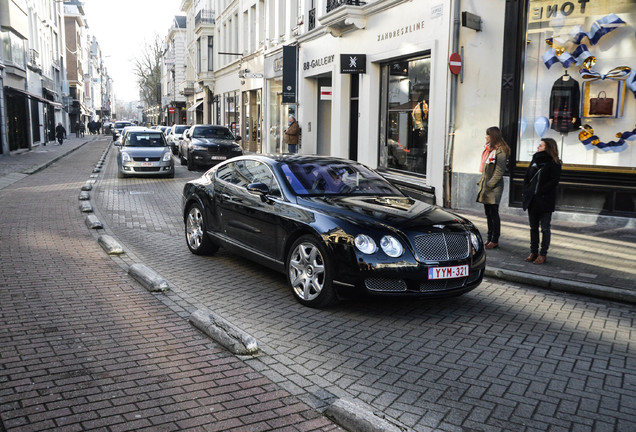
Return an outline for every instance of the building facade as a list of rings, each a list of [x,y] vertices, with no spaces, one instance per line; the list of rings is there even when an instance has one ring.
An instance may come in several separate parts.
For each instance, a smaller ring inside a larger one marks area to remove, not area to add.
[[[250,152],[287,153],[284,137],[289,115],[297,117],[302,131],[300,152],[349,158],[377,168],[409,194],[448,207],[462,209],[480,208],[476,201],[479,162],[488,126],[499,126],[511,148],[501,211],[521,215],[521,185],[529,161],[542,137],[552,137],[558,141],[564,169],[555,216],[623,220],[630,224],[636,216],[636,131],[633,122],[636,110],[635,33],[636,0],[603,1],[491,0],[479,2],[412,0],[247,0],[184,1],[193,23],[198,12],[211,7],[213,35],[188,29],[192,71],[185,84],[192,81],[189,120],[228,125],[243,138],[243,147]],[[564,99],[557,84],[565,78],[578,89],[565,112],[557,106]],[[598,112],[598,102],[610,107]]]
[[[2,88],[0,92],[0,139],[1,143],[0,154],[29,149],[54,139],[54,129],[58,121],[68,126],[68,118],[61,102],[64,91],[65,63],[63,10],[61,4],[52,0],[18,2],[10,0],[1,0],[0,5],[0,20],[2,39],[2,46],[0,50],[0,62],[2,66]]]

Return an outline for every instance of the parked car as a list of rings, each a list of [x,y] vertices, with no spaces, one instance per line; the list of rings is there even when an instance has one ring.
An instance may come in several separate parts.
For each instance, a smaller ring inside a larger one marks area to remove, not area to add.
[[[113,138],[113,141],[117,140],[119,137],[121,133],[122,129],[128,126],[135,126],[132,122],[126,121],[118,121],[116,122],[115,122],[111,129]]]
[[[183,133],[191,127],[187,125],[177,125],[175,124],[167,130],[166,135],[167,141],[171,148],[173,154],[178,156],[179,152],[179,145],[181,140],[183,140]]]
[[[199,178],[186,183],[183,190],[182,207],[187,247],[195,254],[214,254],[221,246],[286,274],[288,283],[295,298],[306,306],[323,307],[337,300],[340,290],[357,288],[374,295],[441,297],[460,295],[477,287],[482,282],[486,261],[483,242],[479,232],[471,222],[451,212],[407,196],[375,171],[359,163],[336,158],[296,155],[247,155],[226,161],[209,170]]]
[[[239,156],[243,154],[241,146],[237,143],[242,139],[238,136],[234,136],[228,127],[210,125],[194,125],[184,132],[184,138],[180,143],[179,157],[181,165],[187,165],[188,170],[193,170],[198,167],[211,167],[232,157]]]
[[[115,144],[118,148],[117,158],[118,168],[118,174],[120,178],[132,175],[148,175],[152,176],[159,175],[174,178],[174,161],[169,147],[166,142],[164,134],[160,131],[147,128],[134,127],[132,128],[127,128],[123,133],[121,141],[115,141]]]
[[[163,125],[158,127],[167,137],[167,134],[170,129],[170,127],[168,126]]]

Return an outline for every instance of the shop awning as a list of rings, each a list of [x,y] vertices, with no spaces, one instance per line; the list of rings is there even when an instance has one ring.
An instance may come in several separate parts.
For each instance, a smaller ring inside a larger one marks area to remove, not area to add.
[[[187,108],[187,111],[194,111],[200,106],[203,104],[203,100],[201,100],[192,105],[191,107]]]
[[[58,109],[62,109],[64,107],[59,103],[55,102],[29,92],[13,87],[5,86],[5,90],[14,92],[22,94],[27,97],[40,102],[49,104]]]

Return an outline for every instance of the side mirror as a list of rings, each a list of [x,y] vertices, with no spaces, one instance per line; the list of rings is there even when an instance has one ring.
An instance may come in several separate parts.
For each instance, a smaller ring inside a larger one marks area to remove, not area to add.
[[[114,143],[114,145],[119,147],[120,145],[121,147],[121,142],[118,140],[116,140],[112,143]]]
[[[235,137],[235,141],[241,141],[242,139],[240,135],[236,135]]]
[[[246,186],[247,190],[247,191],[252,194],[260,196],[261,200],[264,202],[268,201],[267,200],[267,195],[269,195],[269,187],[263,183],[252,183]]]

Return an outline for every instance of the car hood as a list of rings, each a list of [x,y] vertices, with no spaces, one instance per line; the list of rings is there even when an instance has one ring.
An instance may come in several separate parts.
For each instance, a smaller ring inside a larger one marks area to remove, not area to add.
[[[231,146],[236,144],[234,140],[229,139],[211,138],[192,138],[192,145],[210,145]]]
[[[168,147],[141,147],[125,146],[121,147],[121,151],[129,154],[135,157],[161,157],[164,153],[168,151]]]
[[[323,213],[345,218],[353,223],[367,225],[381,223],[403,231],[414,230],[424,230],[435,225],[442,227],[462,226],[470,222],[458,216],[433,205],[409,197],[397,196],[336,196],[332,197],[299,197],[299,204],[307,206]]]

